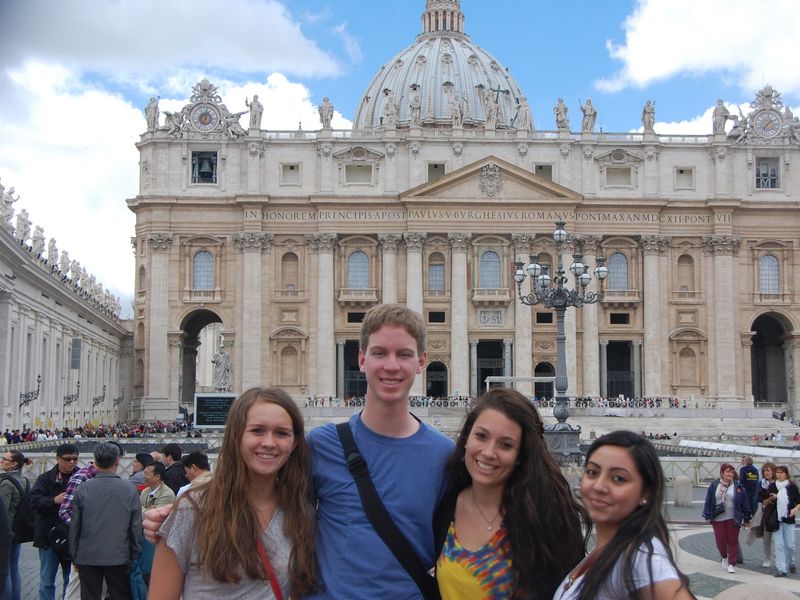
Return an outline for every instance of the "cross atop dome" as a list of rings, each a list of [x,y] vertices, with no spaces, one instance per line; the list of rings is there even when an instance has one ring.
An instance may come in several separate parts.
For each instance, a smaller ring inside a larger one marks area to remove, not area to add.
[[[431,33],[452,32],[464,34],[464,16],[460,9],[460,0],[426,0],[426,9],[422,16],[423,34]]]

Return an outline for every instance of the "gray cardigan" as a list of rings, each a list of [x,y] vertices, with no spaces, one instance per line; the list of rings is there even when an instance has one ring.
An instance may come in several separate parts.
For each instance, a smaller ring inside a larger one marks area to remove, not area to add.
[[[112,566],[125,564],[138,558],[141,552],[142,540],[142,526],[141,509],[137,491],[129,482],[112,473],[100,472],[95,478],[85,481],[76,488],[69,534],[69,546],[73,561],[78,565],[101,566]]]

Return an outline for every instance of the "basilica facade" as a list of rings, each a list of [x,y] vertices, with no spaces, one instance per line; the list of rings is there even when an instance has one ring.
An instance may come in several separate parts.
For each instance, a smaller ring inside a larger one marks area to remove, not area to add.
[[[799,324],[800,152],[798,122],[769,86],[756,93],[748,117],[734,117],[720,101],[707,135],[662,135],[654,130],[652,111],[642,110],[643,133],[595,132],[596,111],[587,100],[580,123],[557,101],[553,126],[536,127],[524,94],[502,63],[470,41],[458,0],[428,0],[422,16],[422,34],[383,66],[363,94],[351,130],[332,130],[328,99],[320,107],[319,130],[269,131],[259,127],[264,108],[253,98],[248,116],[228,110],[211,81],[199,81],[184,109],[159,120],[157,106],[149,106],[148,129],[140,138],[140,193],[127,204],[135,214],[136,285],[133,342],[133,391],[128,418],[171,418],[199,392],[199,372],[215,353],[230,364],[211,387],[237,392],[259,384],[281,386],[297,397],[363,395],[366,385],[357,363],[359,325],[366,310],[380,302],[401,302],[422,313],[429,331],[427,364],[412,393],[436,396],[478,394],[489,376],[514,376],[521,391],[551,397],[556,358],[554,312],[521,304],[514,279],[515,263],[535,255],[546,268],[559,263],[551,233],[561,220],[569,234],[563,259],[567,266],[578,252],[590,267],[602,256],[609,270],[601,302],[566,311],[566,360],[570,396],[676,397],[702,405],[745,406],[764,402],[784,404],[791,415],[800,413],[797,381]]]

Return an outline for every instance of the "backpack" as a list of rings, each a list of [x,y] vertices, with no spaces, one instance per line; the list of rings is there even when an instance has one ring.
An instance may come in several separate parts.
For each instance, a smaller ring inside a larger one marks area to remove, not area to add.
[[[25,491],[13,476],[9,475],[1,478],[2,480],[11,482],[16,488],[19,494],[19,500],[17,504],[14,520],[12,524],[13,538],[13,543],[18,544],[34,541],[34,514],[30,499],[30,482],[26,480],[26,486]]]

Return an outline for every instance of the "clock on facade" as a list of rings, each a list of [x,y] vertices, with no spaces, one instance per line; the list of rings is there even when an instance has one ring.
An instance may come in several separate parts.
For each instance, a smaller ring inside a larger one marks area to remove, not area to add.
[[[218,111],[214,106],[207,104],[200,104],[191,110],[190,118],[193,125],[198,131],[207,132],[216,128],[220,120],[220,116]]]
[[[780,133],[782,125],[782,119],[780,113],[771,109],[763,109],[753,116],[753,127],[756,133],[761,136],[767,138],[775,137]]]

